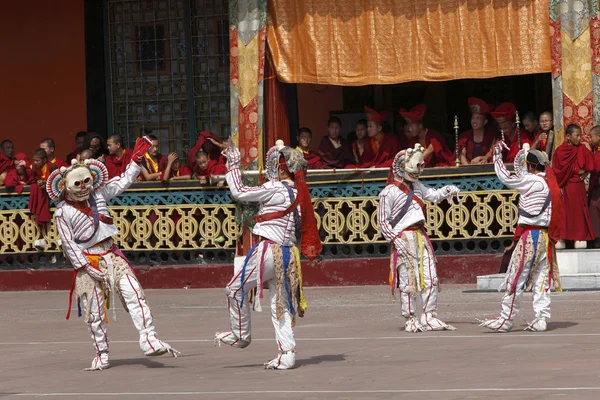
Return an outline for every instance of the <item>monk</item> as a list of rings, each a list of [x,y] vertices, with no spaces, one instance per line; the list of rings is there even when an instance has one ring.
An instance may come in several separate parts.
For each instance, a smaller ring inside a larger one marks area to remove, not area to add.
[[[18,153],[15,155],[14,168],[9,168],[6,176],[5,185],[9,190],[15,190],[18,194],[22,193],[24,186],[36,183],[31,170],[29,167],[31,163],[25,153]]]
[[[132,152],[124,147],[122,136],[118,134],[111,135],[107,141],[109,154],[106,158],[104,162],[109,174],[109,178],[119,176],[125,172],[127,166],[130,164]]]
[[[44,138],[40,144],[40,148],[45,150],[48,157],[48,160],[59,168],[64,167],[68,167],[67,163],[62,160],[57,158],[55,154],[55,141],[51,138]]]
[[[594,248],[600,248],[600,125],[596,125],[590,131],[590,137],[594,159],[594,170],[591,174],[589,184],[589,189],[588,193],[589,199],[589,207],[590,217],[594,233]]]
[[[312,140],[312,132],[308,127],[300,128],[297,138],[299,144],[295,149],[301,151],[308,164],[308,169],[323,169],[324,167],[323,163],[319,155],[315,153],[310,150],[310,144]]]
[[[202,150],[199,150],[196,154],[194,167],[192,170],[194,179],[198,179],[200,184],[204,185],[209,183],[210,177],[213,175],[219,175],[226,174],[227,170],[225,165],[214,160],[209,158],[208,154]],[[217,187],[221,187],[224,185],[224,181],[217,182]]]
[[[532,139],[528,132],[524,129],[517,130],[515,119],[516,113],[516,107],[511,103],[503,103],[490,113],[494,117],[498,123],[499,127],[503,133],[503,137],[501,136],[509,150],[504,150],[503,155],[503,159],[505,163],[513,163],[518,152],[524,143],[529,143],[531,146]]]
[[[584,180],[590,172],[594,170],[594,155],[581,141],[582,131],[579,125],[571,124],[566,127],[566,141],[556,149],[552,164],[561,192],[562,201],[561,228],[560,238],[556,248],[565,248],[565,240],[575,240],[575,249],[587,248],[587,240],[594,240],[594,232],[590,218]]]
[[[409,143],[412,138],[410,131],[410,127],[403,118],[396,119],[395,129],[395,133],[397,144],[398,150],[404,150],[409,147]]]
[[[65,161],[70,167],[72,159],[76,159],[79,154],[84,148],[84,143],[87,132],[83,131],[79,131],[75,136],[75,146],[74,150],[65,157]]]
[[[367,119],[361,119],[356,123],[355,128],[355,137],[351,143],[356,165],[360,167],[362,165],[364,152],[367,141]]]
[[[493,110],[493,106],[489,105],[484,101],[475,97],[470,97],[467,102],[471,111],[471,129],[462,133],[459,138],[458,147],[461,165],[484,164],[491,162],[493,151],[493,145],[496,140],[497,133],[494,128],[489,126],[487,115]]]
[[[145,181],[155,181],[161,179],[166,166],[167,161],[163,155],[159,153],[159,146],[160,144],[157,136],[153,135],[147,135],[152,142],[152,145],[144,155],[141,166],[141,175]]]
[[[173,180],[187,180],[191,179],[191,173],[189,169],[185,166],[180,165],[180,160],[179,155],[175,152],[171,152],[167,157],[167,162],[164,170],[161,177],[161,181],[166,182]]]
[[[426,104],[420,104],[409,110],[401,109],[400,114],[406,121],[409,126],[409,131],[411,135],[411,139],[409,143],[409,148],[414,146],[418,143],[426,149],[423,153],[425,163],[425,167],[432,167],[453,166],[455,162],[454,155],[448,147],[442,135],[435,131],[425,127],[423,121],[426,110]]]
[[[196,162],[196,154],[201,150],[207,154],[209,158],[219,164],[225,165],[226,159],[221,153],[222,149],[222,145],[217,136],[211,132],[207,131],[198,132],[198,137],[194,146],[187,152],[188,164],[188,168],[192,171],[194,170],[194,166]]]
[[[531,148],[546,152],[550,160],[552,159],[554,143],[554,135],[553,116],[552,112],[547,111],[540,114],[539,121],[539,129],[537,132]]]
[[[341,120],[337,117],[333,116],[328,119],[328,136],[322,138],[318,153],[323,163],[325,168],[338,169],[342,169],[349,165],[354,164],[354,157],[350,143],[344,139],[340,137],[341,131]]]
[[[380,168],[390,167],[396,154],[399,150],[396,138],[393,133],[384,133],[382,125],[389,112],[378,112],[366,106],[364,108],[367,115],[367,132],[368,138],[365,144],[361,167],[375,167]]]

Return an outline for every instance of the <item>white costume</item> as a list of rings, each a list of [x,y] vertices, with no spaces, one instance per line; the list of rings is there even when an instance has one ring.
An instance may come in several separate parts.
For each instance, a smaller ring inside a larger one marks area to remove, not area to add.
[[[498,143],[494,150],[494,167],[499,180],[507,187],[520,192],[518,226],[515,236],[517,243],[509,264],[505,281],[501,288],[506,285],[506,292],[502,300],[502,308],[500,317],[484,321],[480,325],[501,332],[511,331],[520,307],[523,292],[530,289],[533,293],[533,306],[536,318],[526,329],[534,331],[545,331],[547,327],[546,318],[550,318],[550,283],[553,278],[556,288],[560,291],[560,283],[554,248],[554,242],[549,234],[548,228],[551,224],[554,210],[559,209],[554,202],[548,182],[556,181],[553,176],[547,176],[545,172],[529,173],[526,164],[546,166],[548,162],[546,154],[535,150],[529,152],[527,144],[515,157],[515,175],[511,175],[504,165],[502,158],[502,143]]]
[[[112,237],[119,232],[112,221],[106,202],[124,192],[137,178],[141,169],[133,160],[122,175],[106,181],[108,174],[103,164],[95,160],[86,160],[85,166],[74,161],[72,168],[56,170],[49,178],[47,184],[48,193],[54,198],[63,200],[58,205],[54,214],[63,249],[74,268],[74,279],[71,294],[75,291],[80,314],[83,308],[84,321],[87,325],[97,356],[93,359],[91,367],[85,370],[101,370],[109,367],[109,342],[107,336],[107,318],[106,311],[108,304],[117,294],[139,333],[139,342],[142,352],[148,356],[157,356],[168,352],[176,356],[178,352],[157,338],[151,312],[146,302],[144,293],[128,262],[114,243]]]
[[[297,247],[297,237],[301,222],[300,206],[291,207],[299,193],[293,180],[276,181],[270,174],[271,180],[259,187],[247,187],[242,183],[239,165],[240,155],[238,150],[231,145],[226,154],[230,169],[225,176],[233,198],[238,201],[259,203],[260,207],[253,234],[258,236],[260,241],[252,247],[242,267],[235,271],[234,277],[226,287],[231,327],[231,331],[216,333],[215,341],[240,348],[247,347],[251,342],[251,317],[249,301],[251,291],[257,287],[256,302],[262,297],[263,282],[268,283],[272,318],[279,353],[277,357],[264,364],[266,369],[289,369],[295,366],[295,341],[293,327],[296,313],[302,317],[307,306],[302,293],[302,280],[299,251]],[[286,147],[281,150],[281,154],[296,156],[297,151]],[[280,217],[264,220],[260,218],[273,213],[279,213]],[[287,161],[293,174],[292,162]]]
[[[402,314],[406,319],[405,331],[412,332],[434,330],[455,329],[436,318],[438,285],[435,256],[424,226],[425,218],[423,200],[438,202],[458,194],[459,190],[456,186],[446,186],[438,190],[428,188],[417,180],[423,168],[423,149],[418,143],[414,149],[403,150],[396,155],[392,166],[395,182],[386,186],[379,195],[378,224],[383,235],[392,244],[391,267],[391,279],[392,291],[400,289]],[[421,300],[423,311],[420,321],[415,317],[417,308],[417,294]]]

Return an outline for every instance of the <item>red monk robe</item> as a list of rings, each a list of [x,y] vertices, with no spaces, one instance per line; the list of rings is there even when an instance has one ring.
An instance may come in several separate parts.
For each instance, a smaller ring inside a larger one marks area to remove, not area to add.
[[[305,151],[300,147],[299,146],[295,149],[303,153],[304,157],[308,164],[308,169],[323,169],[324,165],[320,158],[318,154],[314,153],[309,150]]]
[[[578,146],[573,146],[565,142],[555,150],[552,166],[562,193],[562,200],[561,219],[562,223],[561,230],[561,239],[566,240],[585,241],[594,239],[593,229],[588,208],[585,184],[581,178],[580,171],[592,171],[595,169],[593,153],[582,144]]]
[[[194,162],[193,174],[193,178],[205,177],[209,179],[211,175],[222,175],[227,173],[227,169],[225,164],[220,163],[213,160],[209,159],[207,168],[203,170],[200,169],[198,165]]]
[[[516,132],[512,141],[506,134],[505,137],[505,142],[509,149],[509,150],[504,149],[503,155],[505,163],[512,163],[520,149],[519,146]],[[531,145],[533,141],[530,135],[531,134],[522,128],[520,132],[521,136],[521,149],[523,144],[527,143]]]
[[[58,167],[58,168],[65,167],[69,167],[69,166],[66,162],[55,157],[54,159],[50,161],[52,163]]]
[[[125,172],[126,168],[131,161],[132,152],[125,148],[120,158],[115,157],[117,156],[111,155],[107,156],[104,163],[107,169],[110,178],[120,175]]]
[[[24,153],[17,153],[15,156],[15,164],[13,168],[9,168],[6,176],[5,185],[9,190],[15,190],[18,194],[22,193],[24,186],[36,183],[35,179],[32,172],[28,167],[30,165],[30,161]]]
[[[342,169],[349,165],[351,165],[355,163],[354,157],[350,143],[341,137],[338,148],[328,137],[323,137],[319,147],[319,155],[325,168],[336,169]]]
[[[460,134],[458,145],[459,155],[466,147],[466,157],[468,161],[471,161],[475,158],[481,156],[485,156],[490,150],[497,137],[497,133],[495,129],[489,126],[485,126],[484,133],[481,142],[475,142],[474,137],[474,133],[472,128]]]
[[[433,148],[433,153],[425,161],[425,167],[436,167],[451,166],[455,165],[455,157],[448,147],[442,135],[437,132],[430,129],[426,129],[425,145],[424,146],[426,150],[431,144]],[[418,137],[413,137],[409,143],[409,148],[413,147],[420,142]]]
[[[595,238],[600,239],[600,147],[597,147],[594,152],[594,170],[590,176],[589,189],[588,193],[589,197],[589,211]]]
[[[170,172],[170,178],[189,175],[191,177],[192,174],[190,170],[185,166],[180,165],[179,169],[177,170],[171,169]],[[165,181],[165,172],[167,172],[163,169],[161,177],[161,181]]]
[[[77,159],[78,154],[79,155],[82,150],[83,149],[77,148],[75,148],[71,153],[67,154],[66,158],[65,159],[68,167],[69,166],[70,166],[73,159]]]
[[[50,207],[50,199],[45,189],[45,182],[41,188],[37,183],[33,183],[30,187],[30,196],[28,206],[28,208],[35,219],[37,224],[41,226],[44,226],[51,221]],[[32,174],[35,181],[43,180],[44,181],[49,177],[50,173],[56,169],[56,165],[48,162],[41,168],[35,168]]]
[[[211,132],[207,131],[203,131],[198,134],[197,141],[187,154],[188,160],[188,168],[193,171],[196,163],[195,158],[198,151],[202,150],[206,152],[211,160],[213,160],[218,163],[225,165],[226,161],[225,157],[221,153],[221,148],[213,144],[208,138],[211,138],[217,141],[219,141],[216,135]]]
[[[400,151],[397,139],[395,135],[391,133],[385,133],[381,132],[379,139],[367,137],[365,140],[364,150],[359,167],[365,168],[370,167],[390,167],[396,154]]]

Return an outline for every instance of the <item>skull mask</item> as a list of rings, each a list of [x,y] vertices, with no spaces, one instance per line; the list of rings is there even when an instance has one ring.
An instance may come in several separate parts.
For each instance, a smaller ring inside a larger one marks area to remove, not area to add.
[[[420,144],[416,144],[414,149],[407,148],[405,158],[403,164],[404,174],[403,178],[409,181],[414,182],[418,180],[422,172],[424,167],[423,148]]]
[[[89,168],[82,166],[69,171],[65,178],[65,185],[68,199],[74,201],[84,201],[88,199],[92,189],[93,181],[94,181]]]

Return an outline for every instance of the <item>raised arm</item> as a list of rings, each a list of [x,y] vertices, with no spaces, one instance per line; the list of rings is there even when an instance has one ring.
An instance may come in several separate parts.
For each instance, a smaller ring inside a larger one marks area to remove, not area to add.
[[[275,194],[279,191],[271,182],[268,182],[262,186],[254,187],[245,186],[242,182],[241,172],[240,170],[241,156],[239,150],[233,146],[231,146],[225,150],[226,154],[227,162],[229,169],[226,174],[226,180],[231,192],[233,198],[238,201],[247,202],[257,202],[262,203],[268,201]]]
[[[100,190],[100,192],[107,201],[121,194],[131,186],[137,179],[141,171],[141,167],[137,163],[132,160],[126,168],[126,169],[120,176],[116,176],[108,181]]]
[[[499,180],[506,186],[511,189],[517,190],[522,189],[526,189],[526,185],[524,181],[524,175],[518,174],[512,175],[506,168],[502,158],[502,154],[503,148],[507,146],[501,141],[495,145],[494,150],[494,166],[495,172]]]

